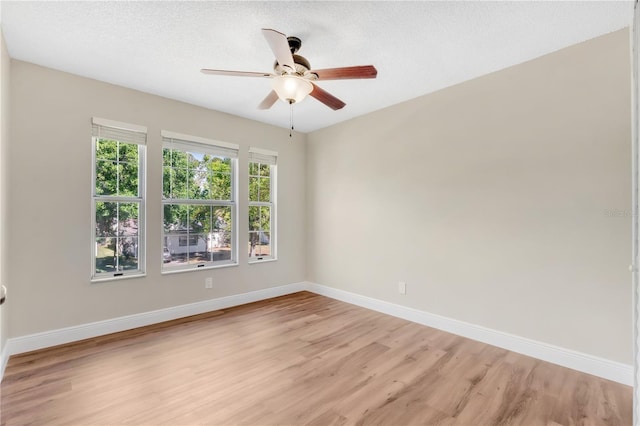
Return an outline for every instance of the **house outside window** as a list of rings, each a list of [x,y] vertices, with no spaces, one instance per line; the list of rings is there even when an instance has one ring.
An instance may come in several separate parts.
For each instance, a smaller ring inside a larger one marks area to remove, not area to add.
[[[276,190],[277,152],[251,147],[249,151],[249,221],[248,225],[249,241],[248,248],[249,262],[257,262],[276,259]]]
[[[163,272],[181,271],[209,267],[237,264],[236,223],[236,169],[238,145],[166,131],[162,131],[163,145]]]
[[[93,281],[140,275],[145,274],[145,165],[146,127],[97,118],[92,118],[92,268],[91,277]]]

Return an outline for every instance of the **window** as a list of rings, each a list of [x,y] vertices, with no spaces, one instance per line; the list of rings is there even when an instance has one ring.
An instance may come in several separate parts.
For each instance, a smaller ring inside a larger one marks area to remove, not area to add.
[[[236,178],[237,145],[169,132],[162,130],[163,142],[163,268],[165,272],[223,265],[236,264],[236,233],[235,229],[236,209],[235,197]]]
[[[134,125],[96,118],[92,119],[93,166],[92,191],[92,280],[144,274],[145,270],[144,253],[145,183],[145,158],[146,128]]]
[[[186,245],[196,246],[198,243],[198,239],[199,239],[197,235],[190,235],[189,237],[185,236],[180,236],[179,239],[179,246],[188,246]]]
[[[250,262],[272,259],[276,259],[275,244],[275,213],[276,173],[277,153],[252,147],[249,151],[249,243],[248,249]]]

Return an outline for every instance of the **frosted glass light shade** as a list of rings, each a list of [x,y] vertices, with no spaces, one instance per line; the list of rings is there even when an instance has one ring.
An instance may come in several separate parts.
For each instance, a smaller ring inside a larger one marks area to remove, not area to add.
[[[313,89],[313,85],[308,81],[299,77],[291,75],[284,75],[273,78],[272,83],[272,87],[280,99],[287,103],[296,103],[302,101]]]

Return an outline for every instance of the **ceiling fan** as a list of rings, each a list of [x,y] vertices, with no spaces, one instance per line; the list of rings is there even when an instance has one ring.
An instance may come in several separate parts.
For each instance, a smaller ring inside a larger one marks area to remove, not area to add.
[[[335,111],[343,108],[346,104],[314,83],[317,80],[360,79],[374,78],[378,75],[376,68],[372,65],[357,66],[312,70],[309,61],[296,53],[300,48],[302,43],[300,38],[289,36],[272,29],[262,29],[262,33],[268,43],[276,58],[273,73],[235,71],[208,69],[202,69],[201,72],[205,74],[248,77],[260,77],[272,79],[272,90],[257,107],[261,109],[268,109],[279,99],[289,104],[300,102],[308,95],[316,99]]]

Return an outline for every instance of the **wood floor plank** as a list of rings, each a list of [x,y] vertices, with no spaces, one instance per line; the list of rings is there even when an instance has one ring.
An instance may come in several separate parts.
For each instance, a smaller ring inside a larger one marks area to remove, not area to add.
[[[11,357],[0,385],[0,425],[7,425],[277,425],[579,425],[631,425],[632,388],[396,318],[306,292],[281,297]]]

